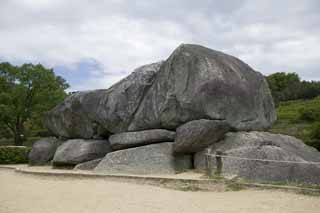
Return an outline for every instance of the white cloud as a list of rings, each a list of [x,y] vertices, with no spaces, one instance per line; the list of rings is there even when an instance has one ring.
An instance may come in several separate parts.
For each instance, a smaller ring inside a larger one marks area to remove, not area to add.
[[[320,21],[316,1],[272,1],[201,1],[178,0],[174,2],[165,0],[161,1],[144,0],[137,2],[121,0],[103,1],[75,0],[4,0],[1,5],[0,12],[0,58],[14,63],[33,62],[40,62],[52,67],[57,66],[64,66],[74,70],[81,61],[92,59],[99,63],[100,69],[93,71],[86,81],[73,86],[73,89],[90,89],[109,86],[130,72],[136,67],[148,63],[165,59],[175,47],[182,43],[197,43],[221,50],[239,57],[255,68],[265,73],[280,71],[296,71],[304,78],[308,79],[320,77],[315,71],[320,65],[320,30],[315,27]]]

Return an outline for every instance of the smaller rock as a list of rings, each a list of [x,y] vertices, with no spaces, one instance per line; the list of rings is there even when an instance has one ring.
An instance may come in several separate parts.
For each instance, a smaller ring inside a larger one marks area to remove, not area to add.
[[[174,145],[174,151],[181,153],[194,153],[201,150],[218,141],[223,139],[224,135],[230,130],[229,126],[226,122],[222,121],[208,120],[203,119],[199,120],[195,120],[187,123],[177,128],[176,139]]]
[[[258,181],[287,182],[299,182],[316,184],[320,184],[320,152],[313,148],[306,145],[300,140],[290,136],[277,134],[273,134],[266,132],[231,132],[226,134],[225,139],[212,145],[207,149],[196,153],[194,156],[194,165],[197,170],[202,170],[206,169],[206,154],[216,154],[217,149],[226,155],[231,157],[222,157],[222,174],[235,175],[244,178]],[[217,168],[216,157],[212,156],[209,164],[214,171]],[[250,159],[254,159],[271,160],[269,161],[247,160]],[[310,162],[319,162],[317,165]],[[286,163],[291,162],[301,162],[299,163]],[[240,157],[238,158],[231,158],[233,157]]]
[[[96,159],[104,157],[108,153],[112,151],[110,146],[109,141],[103,140],[91,140],[76,139],[69,140],[58,147],[53,159],[53,166],[71,166]]]
[[[87,162],[81,163],[77,165],[76,165],[74,169],[77,170],[92,170],[99,164],[102,159],[103,158],[99,158],[99,159],[92,160]]]
[[[174,174],[192,168],[192,155],[175,154],[173,151],[173,143],[167,142],[166,143],[162,143],[133,148],[117,151],[107,154],[94,170],[94,171],[99,173],[114,174],[134,174],[138,175],[157,174]]]
[[[43,138],[37,141],[33,144],[31,152],[29,154],[29,165],[45,165],[50,163],[50,162],[53,158],[55,153],[58,146],[63,142],[54,137],[49,137],[47,138]]]
[[[134,132],[127,132],[111,135],[109,139],[111,145],[114,150],[116,150],[135,147],[145,145],[156,143],[174,141],[175,136],[175,132],[170,131],[162,129],[151,129],[153,130],[149,130]]]

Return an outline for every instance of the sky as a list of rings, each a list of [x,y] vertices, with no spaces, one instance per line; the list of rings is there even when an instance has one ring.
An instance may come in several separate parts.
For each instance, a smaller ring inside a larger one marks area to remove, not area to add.
[[[7,61],[13,64],[34,63],[40,63],[50,68],[67,80],[71,86],[70,91],[87,90],[102,88],[107,88],[130,73],[138,66],[166,59],[175,48],[182,43],[189,43],[198,44],[233,55],[248,63],[252,68],[261,72],[266,75],[276,72],[296,72],[305,80],[320,80],[320,0],[314,0],[172,0],[47,0],[0,0],[0,62]]]

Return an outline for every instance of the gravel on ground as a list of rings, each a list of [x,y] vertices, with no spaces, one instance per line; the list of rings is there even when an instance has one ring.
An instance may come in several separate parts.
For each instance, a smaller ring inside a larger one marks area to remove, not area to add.
[[[100,179],[77,179],[69,178],[30,176],[9,170],[0,169],[0,213],[103,213],[107,212],[114,213],[123,213],[127,212],[134,213],[162,213],[166,212],[171,213],[248,213],[271,213],[318,213],[320,208],[320,198],[315,196],[310,196],[280,191],[266,190],[246,190],[234,192],[202,192],[180,191],[153,186],[111,181]]]

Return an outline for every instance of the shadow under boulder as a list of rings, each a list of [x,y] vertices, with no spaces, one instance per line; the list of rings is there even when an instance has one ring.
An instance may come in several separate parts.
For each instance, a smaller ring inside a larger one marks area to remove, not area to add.
[[[174,141],[175,137],[175,132],[170,131],[163,129],[151,129],[153,130],[149,130],[134,132],[127,132],[111,135],[109,138],[110,143],[113,149],[116,150],[135,147],[145,145],[154,144],[152,143],[169,142]]]
[[[76,170],[92,170],[101,162],[102,158],[98,158],[100,159],[97,159],[86,162],[78,164],[73,168]]]

